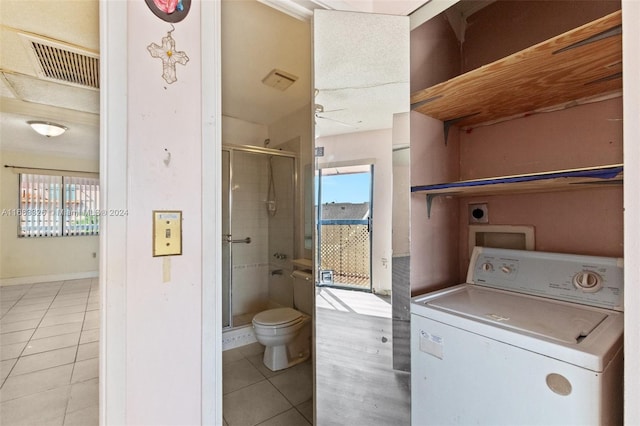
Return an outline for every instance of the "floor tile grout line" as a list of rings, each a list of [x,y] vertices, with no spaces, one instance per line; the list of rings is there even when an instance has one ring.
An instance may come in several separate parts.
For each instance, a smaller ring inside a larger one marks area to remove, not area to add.
[[[28,357],[33,355],[37,355],[62,349],[66,349],[75,346],[79,346],[80,332],[73,332],[71,333],[66,333],[53,336],[51,336],[39,339],[30,339],[27,343],[34,341],[40,340],[57,337],[70,335],[72,334],[79,333],[78,342],[74,344],[69,345],[46,350],[45,351],[37,352],[30,354],[23,354],[19,356],[22,357]]]
[[[29,339],[21,351],[16,360],[16,361],[5,378],[0,389],[3,387],[6,382],[20,360],[24,351],[27,347],[30,342],[37,331],[44,318],[44,315],[38,323],[34,329],[34,332]],[[51,305],[57,296],[61,289],[64,285],[64,281],[49,304],[49,306],[46,310],[45,315]],[[32,283],[29,289],[30,291],[35,283]],[[21,300],[24,295],[19,299]]]
[[[71,385],[71,381],[68,381],[70,382],[63,385],[52,388],[43,390],[37,392],[24,395],[9,399],[0,402],[4,403],[32,395],[38,394],[40,393],[49,391],[57,388],[60,387]],[[73,363],[65,363],[67,364],[63,364],[55,366],[54,366],[39,370],[14,376],[12,377],[19,377],[28,374],[38,373],[56,368],[63,367],[71,364]]]
[[[21,375],[11,376],[11,374],[22,357],[24,357],[24,351],[32,340],[38,340],[33,338],[40,326],[44,318],[47,314],[56,298],[58,297],[68,280],[64,280],[56,292],[48,306],[45,313],[34,329],[34,331],[24,347],[16,359],[16,361],[0,385],[0,389],[2,389],[9,377],[16,377]],[[70,377],[70,385],[72,379],[78,352],[83,327],[87,312],[89,293],[87,295],[87,300],[85,303],[85,307],[82,324],[80,328],[80,332],[76,346],[76,352],[73,363],[72,371]],[[37,283],[32,283],[29,288],[16,302],[16,303],[24,297],[33,287]],[[52,368],[53,368],[69,364],[63,364]],[[44,369],[34,371],[43,371],[49,368]],[[90,283],[89,285],[89,292],[90,294]],[[65,324],[56,324],[60,326]],[[64,333],[68,335],[73,333]],[[71,347],[74,345],[66,347],[65,348]],[[59,349],[65,349],[63,348],[56,348]],[[54,337],[53,335],[48,337]],[[44,351],[45,353],[50,351]]]
[[[87,300],[85,304],[85,308],[82,322],[80,328],[80,333],[76,350],[76,354],[74,358],[74,361],[71,373],[70,378],[71,385],[73,385],[73,376],[75,371],[80,342],[81,339],[87,312],[88,302],[89,294],[90,296],[91,283],[89,283],[89,291],[87,295]],[[63,419],[63,425],[66,418],[66,410],[68,406],[69,401],[67,401],[67,407],[65,407],[65,419]]]
[[[299,406],[294,406],[294,408],[305,420],[309,425],[313,425],[312,424],[300,410],[298,407]]]
[[[261,371],[250,361],[248,356],[243,355],[243,358],[237,361],[246,360],[262,375],[264,379],[254,383],[244,386],[224,395],[228,395],[255,385],[264,381],[269,382],[276,390],[290,405],[287,409],[261,421],[251,426],[257,426],[282,414],[294,408],[305,420],[310,426],[311,424],[301,411],[298,409],[298,405],[300,405],[308,401],[308,400],[296,405],[290,400],[284,394],[271,380],[271,379],[279,376],[285,373],[285,370],[281,370],[281,372],[272,376],[268,377]],[[223,420],[224,418],[224,411],[223,413]],[[299,364],[302,365],[303,363]]]
[[[292,409],[295,409],[295,406],[291,406],[283,411],[279,412],[268,418],[262,420],[250,426],[258,426],[270,420],[274,419],[274,418],[283,414]]]
[[[68,395],[67,393],[65,408],[64,413],[62,417],[62,425],[64,425],[66,420],[67,410],[68,409],[71,398],[71,392],[74,384],[70,383],[68,389]]]
[[[246,385],[233,390],[234,391],[227,392],[225,395],[223,392],[223,396],[226,396],[246,389],[250,387],[266,381],[269,381],[265,378],[264,378],[260,380]]]
[[[14,303],[7,311],[7,312],[0,317],[0,319],[4,318],[10,311],[24,296],[29,290],[33,287],[34,283],[31,283],[29,287]]]
[[[267,379],[270,383],[285,399],[294,409],[296,406],[293,402],[289,400],[286,395],[282,392],[278,386],[272,382],[270,381],[272,380]]]

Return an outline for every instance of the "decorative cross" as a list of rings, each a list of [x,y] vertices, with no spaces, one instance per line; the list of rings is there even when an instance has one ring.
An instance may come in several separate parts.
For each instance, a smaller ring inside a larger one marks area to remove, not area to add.
[[[167,36],[162,38],[162,46],[153,43],[148,46],[147,49],[150,53],[152,57],[161,59],[163,63],[163,72],[162,76],[167,83],[171,84],[177,81],[175,64],[178,63],[184,65],[190,60],[184,51],[176,52],[175,49],[175,42],[170,33],[174,30],[167,32]]]

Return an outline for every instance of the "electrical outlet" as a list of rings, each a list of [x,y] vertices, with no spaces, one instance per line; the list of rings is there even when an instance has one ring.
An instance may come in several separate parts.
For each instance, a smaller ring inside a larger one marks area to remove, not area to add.
[[[469,224],[486,223],[490,222],[489,221],[488,203],[479,203],[477,204],[469,204]]]

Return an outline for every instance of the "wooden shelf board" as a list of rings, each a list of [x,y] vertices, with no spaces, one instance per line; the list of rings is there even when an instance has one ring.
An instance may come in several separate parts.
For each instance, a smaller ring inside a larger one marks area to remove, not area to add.
[[[540,192],[559,190],[568,190],[583,189],[591,187],[609,185],[620,185],[623,180],[623,168],[621,164],[607,166],[556,171],[536,174],[527,174],[447,183],[430,185],[415,186],[411,188],[411,192],[424,194],[433,196],[440,195],[458,196],[509,193]]]
[[[574,101],[622,91],[622,37],[620,33],[586,44],[558,52],[575,44],[621,26],[621,12],[617,11],[602,18],[499,60],[439,84],[412,94],[411,101],[414,110],[443,121],[457,120],[454,124],[464,127],[484,123],[569,103]]]

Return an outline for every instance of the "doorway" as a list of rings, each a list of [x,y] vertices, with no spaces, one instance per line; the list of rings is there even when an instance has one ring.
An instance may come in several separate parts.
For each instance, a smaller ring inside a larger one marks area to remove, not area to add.
[[[318,218],[317,227],[318,285],[371,292],[372,288],[372,272],[371,261],[373,205],[373,164],[336,167],[325,167],[317,169],[316,188],[317,200],[316,205]]]
[[[291,297],[286,290],[290,287],[291,261],[295,252],[295,222],[296,158],[293,152],[254,147],[222,146],[222,226],[223,230],[222,251],[222,331],[250,326],[253,317],[258,313],[274,306],[288,305]]]

